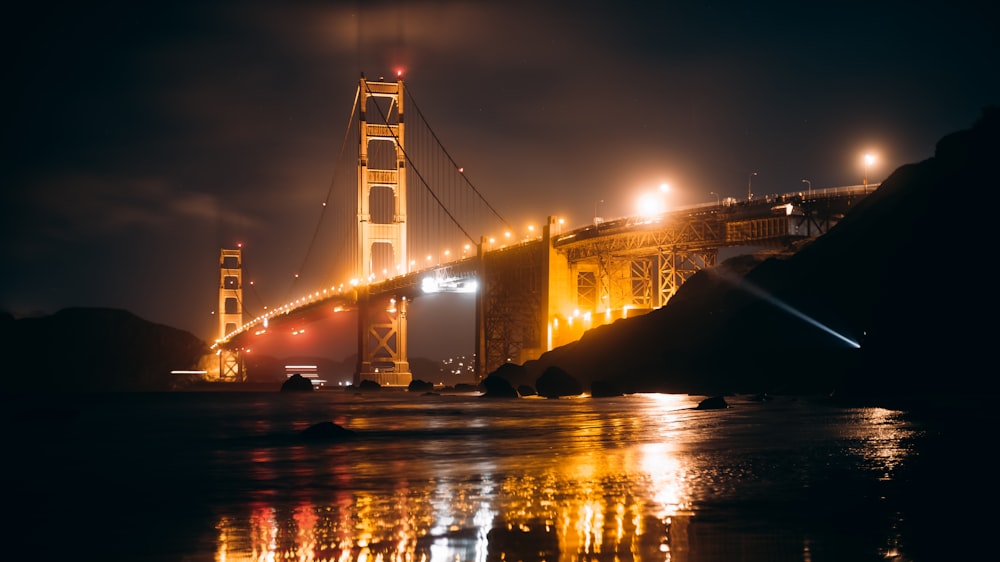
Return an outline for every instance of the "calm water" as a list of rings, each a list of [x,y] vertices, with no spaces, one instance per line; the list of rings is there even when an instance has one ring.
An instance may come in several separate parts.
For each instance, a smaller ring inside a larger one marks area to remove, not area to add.
[[[958,560],[972,553],[992,553],[993,496],[982,492],[993,480],[992,455],[937,423],[932,425],[891,410],[872,408],[845,409],[810,400],[782,398],[763,403],[734,397],[727,411],[692,410],[702,397],[649,394],[606,399],[492,401],[475,396],[419,395],[394,390],[360,394],[333,391],[308,394],[224,392],[4,397],[5,546],[22,560],[419,561],[701,561]],[[353,440],[337,443],[303,442],[296,433],[326,419],[358,433]],[[975,515],[964,500],[971,496],[989,515]]]

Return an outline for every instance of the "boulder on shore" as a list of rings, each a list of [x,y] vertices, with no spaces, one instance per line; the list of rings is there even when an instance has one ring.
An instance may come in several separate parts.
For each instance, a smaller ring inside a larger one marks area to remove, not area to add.
[[[547,398],[559,398],[565,396],[577,396],[583,393],[583,386],[578,380],[561,368],[557,366],[551,366],[546,368],[540,377],[536,381],[535,387],[538,394]]]
[[[485,391],[482,397],[493,398],[518,398],[519,395],[516,389],[504,378],[495,374],[489,376],[483,380],[482,385]]]
[[[292,374],[287,380],[282,383],[280,391],[285,392],[310,392],[314,390],[312,382],[308,379],[299,374]]]
[[[377,391],[382,389],[382,385],[375,381],[370,379],[362,380],[358,386],[358,390],[363,391]]]
[[[430,382],[419,379],[413,379],[408,385],[408,392],[430,392],[434,390],[434,384]]]

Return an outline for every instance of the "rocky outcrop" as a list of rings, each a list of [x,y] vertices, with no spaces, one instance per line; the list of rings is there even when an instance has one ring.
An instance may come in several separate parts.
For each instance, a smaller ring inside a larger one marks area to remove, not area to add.
[[[723,396],[715,396],[713,397],[707,398],[701,401],[695,409],[700,410],[725,409],[729,407],[729,405]]]
[[[503,378],[513,385],[526,383],[525,378],[528,372],[524,366],[508,362],[503,364],[495,370],[492,374]]]
[[[537,380],[535,384],[535,389],[539,395],[548,398],[557,398],[569,396],[577,396],[583,393],[583,386],[578,380],[561,368],[556,366],[549,366]]]
[[[208,344],[188,332],[147,321],[125,310],[102,308],[68,308],[49,316],[15,319],[7,313],[0,321],[0,359],[3,372],[11,375],[4,379],[4,391],[28,392],[57,390],[61,392],[92,391],[161,391],[182,388],[191,382],[190,378],[171,375],[172,371],[184,370],[197,371],[202,359],[209,355]]]
[[[363,391],[377,391],[382,389],[382,386],[378,382],[368,379],[364,379],[366,380],[362,380],[358,386],[358,390]]]
[[[293,374],[281,385],[280,390],[283,392],[312,392],[314,389],[312,382],[308,379],[299,374]]]
[[[409,383],[408,387],[408,391],[411,392],[423,393],[430,392],[434,390],[434,384],[423,380],[418,379],[414,379]]]
[[[518,398],[519,396],[515,388],[503,377],[496,375],[491,375],[482,381],[482,386],[484,390],[483,397],[490,398]]]

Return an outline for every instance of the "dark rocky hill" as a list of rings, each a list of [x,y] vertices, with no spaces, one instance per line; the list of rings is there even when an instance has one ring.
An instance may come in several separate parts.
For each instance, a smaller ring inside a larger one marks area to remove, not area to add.
[[[125,310],[81,307],[65,309],[53,315],[16,319],[8,313],[0,312],[0,392],[49,391],[69,392],[90,391],[154,391],[217,388],[202,377],[171,375],[174,370],[212,370],[215,366],[214,356],[206,343],[188,332],[147,321]],[[315,364],[332,387],[353,379],[356,357],[349,357],[342,362],[320,357],[273,357],[255,354],[246,361],[246,384],[230,387],[234,389],[279,388],[286,379],[285,364]],[[440,362],[421,358],[412,358],[411,368],[415,378],[437,382],[446,378]]]
[[[188,332],[144,320],[127,311],[101,308],[68,308],[46,317],[15,319],[8,314],[0,318],[0,364],[2,368],[1,391],[33,391],[56,392],[89,391],[142,391],[171,390],[187,379],[170,374],[172,370],[194,370],[209,350],[204,342]]]
[[[610,381],[627,392],[650,390],[703,394],[736,393],[830,393],[862,400],[946,394],[995,393],[999,389],[989,345],[998,311],[989,259],[996,235],[991,216],[1000,186],[1000,111],[989,107],[971,128],[941,138],[931,159],[899,168],[826,234],[796,251],[738,257],[694,275],[661,310],[589,331],[579,342],[558,348],[523,366],[522,377],[511,384],[532,384],[548,366],[559,366],[588,386],[594,381]]]

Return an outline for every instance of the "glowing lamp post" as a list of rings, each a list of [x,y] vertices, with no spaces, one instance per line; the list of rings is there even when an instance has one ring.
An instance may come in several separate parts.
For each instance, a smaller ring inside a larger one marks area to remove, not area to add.
[[[868,175],[870,166],[874,163],[875,157],[869,153],[864,154],[864,185],[866,189],[868,185]]]
[[[801,182],[807,184],[807,193],[809,198],[811,198],[811,181],[806,179],[802,179]]]
[[[752,177],[757,175],[757,172],[752,172],[748,174],[748,202],[752,200]]]
[[[641,196],[638,205],[639,215],[647,217],[663,214],[666,210],[666,205],[663,196],[671,190],[669,184],[664,183],[659,186],[658,193],[648,193]]]

